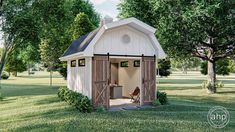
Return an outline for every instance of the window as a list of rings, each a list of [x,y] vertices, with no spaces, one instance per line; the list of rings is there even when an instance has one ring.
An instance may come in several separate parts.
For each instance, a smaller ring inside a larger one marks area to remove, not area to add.
[[[134,67],[140,67],[140,61],[139,60],[135,60],[134,63]]]
[[[76,67],[76,60],[72,60],[71,63],[71,67]]]
[[[120,67],[128,67],[128,61],[122,61],[120,65],[122,66]]]
[[[79,59],[78,62],[79,66],[81,67],[85,66],[85,59]]]

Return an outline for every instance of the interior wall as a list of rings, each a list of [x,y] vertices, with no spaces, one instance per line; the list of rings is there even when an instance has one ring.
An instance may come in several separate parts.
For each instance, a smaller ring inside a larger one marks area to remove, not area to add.
[[[111,84],[115,84],[118,83],[118,69],[119,65],[118,64],[120,63],[111,63]]]
[[[129,66],[127,67],[120,67],[120,62],[119,64],[118,75],[119,73],[118,80],[119,80],[118,83],[119,85],[123,86],[122,93],[124,97],[130,97],[129,94],[130,93],[134,91],[137,86],[140,88],[141,88],[141,82],[140,71],[140,67],[134,67],[134,60],[130,59],[126,60],[120,60],[123,61],[127,61],[129,62]]]

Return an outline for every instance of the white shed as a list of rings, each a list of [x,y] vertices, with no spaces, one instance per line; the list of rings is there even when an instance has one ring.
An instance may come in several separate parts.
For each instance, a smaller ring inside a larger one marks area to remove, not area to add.
[[[92,101],[94,107],[101,105],[109,108],[110,104],[110,98],[117,98],[130,97],[129,93],[133,92],[137,86],[140,88],[140,105],[151,103],[155,99],[156,91],[156,60],[167,57],[164,52],[154,34],[156,29],[146,24],[135,18],[129,18],[113,22],[109,19],[104,20],[102,26],[95,30],[79,38],[73,42],[60,59],[62,61],[67,61],[67,84],[68,88],[81,93],[89,97]]]

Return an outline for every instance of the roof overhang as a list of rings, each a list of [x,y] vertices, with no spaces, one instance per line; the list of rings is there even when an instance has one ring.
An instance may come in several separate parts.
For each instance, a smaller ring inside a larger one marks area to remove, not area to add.
[[[62,61],[66,61],[76,59],[79,57],[85,56],[84,55],[84,53],[82,52],[77,52],[79,53],[72,54],[64,57],[60,57],[59,60]]]

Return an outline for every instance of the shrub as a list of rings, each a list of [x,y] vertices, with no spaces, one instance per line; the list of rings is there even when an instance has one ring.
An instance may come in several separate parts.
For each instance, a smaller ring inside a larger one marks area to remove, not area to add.
[[[65,87],[60,87],[58,93],[57,93],[59,98],[63,101],[65,100],[64,92],[65,94],[66,90],[69,90]]]
[[[153,104],[154,106],[158,106],[162,104],[159,102],[159,99],[155,99],[157,100],[154,100]]]
[[[92,107],[91,100],[86,96],[82,96],[84,95],[81,96],[75,100],[75,107],[81,112],[90,113],[92,111]]]
[[[3,98],[1,92],[0,93],[0,102]]]
[[[1,78],[5,80],[7,80],[9,78],[9,74],[6,72],[2,72]]]
[[[202,86],[202,88],[208,89],[212,89],[212,84],[211,83],[207,81],[203,81]],[[223,88],[224,87],[224,83],[221,81],[217,82],[219,81],[216,81],[216,84],[215,84],[217,88]]]
[[[169,103],[168,102],[167,94],[164,92],[157,91],[157,98],[159,101],[161,105],[165,105]]]
[[[99,105],[96,109],[96,112],[101,113],[105,112],[106,110],[104,106],[103,105]]]
[[[92,110],[92,106],[91,101],[88,97],[83,95],[80,93],[78,93],[68,89],[67,87],[60,87],[58,93],[58,97],[61,98],[62,101],[66,101],[67,102],[71,105],[75,107],[81,112],[91,112]]]

